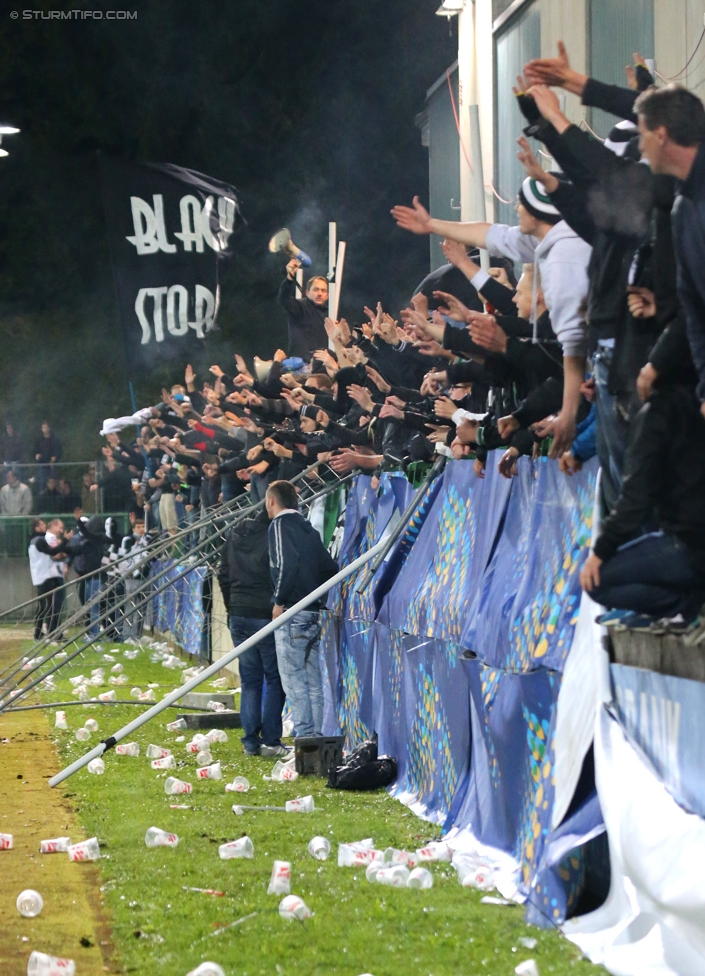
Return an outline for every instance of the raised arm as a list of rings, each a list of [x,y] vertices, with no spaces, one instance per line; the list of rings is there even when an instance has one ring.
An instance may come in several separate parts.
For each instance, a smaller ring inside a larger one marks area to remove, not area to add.
[[[493,225],[487,222],[471,222],[465,223],[441,220],[431,217],[415,195],[412,207],[397,205],[390,211],[398,226],[415,234],[434,234],[475,247],[484,248],[487,230]]]

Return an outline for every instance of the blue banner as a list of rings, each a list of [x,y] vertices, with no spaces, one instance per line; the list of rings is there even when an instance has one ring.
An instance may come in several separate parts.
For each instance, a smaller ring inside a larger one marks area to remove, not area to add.
[[[705,720],[705,686],[702,682],[661,674],[624,665],[612,664],[610,670],[615,699],[616,715],[631,742],[637,747],[652,765],[660,779],[679,804],[687,810],[705,818],[705,784],[702,774],[702,757],[701,753]]]

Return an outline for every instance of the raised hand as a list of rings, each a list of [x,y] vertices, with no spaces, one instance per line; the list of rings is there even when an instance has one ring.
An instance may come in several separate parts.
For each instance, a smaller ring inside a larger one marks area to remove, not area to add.
[[[365,367],[367,374],[381,392],[385,394],[389,393],[391,390],[391,386],[383,378],[379,373],[379,372],[369,365]]]
[[[248,373],[248,370],[245,361],[241,355],[236,353],[234,357],[238,373],[244,374]]]
[[[186,385],[190,388],[195,383],[196,375],[190,363],[186,365],[184,377]]]
[[[424,318],[428,318],[429,314],[429,309],[428,300],[425,294],[418,292],[411,298],[411,305],[415,311],[424,316]]]
[[[439,308],[439,311],[456,321],[466,322],[470,310],[458,299],[449,293],[434,290],[433,294],[435,298],[439,299],[445,303],[444,307]]]
[[[413,205],[411,208],[400,205],[395,206],[391,211],[391,213],[398,226],[415,234],[426,234],[430,233],[430,215],[426,209],[420,203],[418,196],[413,197]]]
[[[516,140],[521,150],[517,153],[517,157],[523,166],[528,176],[546,185],[546,179],[550,177],[557,186],[557,180],[545,171],[534,154],[526,138],[523,136]],[[555,189],[555,186],[550,189]]]
[[[373,411],[374,406],[374,402],[367,388],[356,384],[350,384],[348,387],[348,395],[354,400],[367,412]]]
[[[440,243],[440,247],[449,263],[457,267],[469,261],[466,246],[460,243],[446,238]]]

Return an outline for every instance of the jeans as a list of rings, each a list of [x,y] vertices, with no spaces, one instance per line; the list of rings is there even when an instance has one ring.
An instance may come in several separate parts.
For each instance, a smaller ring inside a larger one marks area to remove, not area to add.
[[[600,585],[591,591],[591,597],[609,609],[624,609],[659,617],[671,617],[680,613],[687,619],[694,617],[705,599],[705,575],[701,567],[697,566],[689,548],[679,539],[662,531],[644,535],[620,547],[614,556],[600,567]]]
[[[276,746],[281,744],[282,724],[282,714],[285,698],[277,663],[277,653],[273,636],[270,634],[253,647],[243,653],[238,660],[241,685],[240,717],[245,734],[241,740],[247,752],[256,752],[261,745]],[[229,617],[229,628],[235,647],[269,623],[270,619],[248,618],[233,615]],[[266,683],[263,697],[263,686],[266,679]]]
[[[282,684],[292,711],[296,735],[300,736],[321,735],[323,712],[323,690],[319,659],[321,625],[319,611],[302,610],[275,632],[277,655]]]
[[[94,604],[90,606],[87,612],[90,625],[89,636],[94,637],[100,634],[98,620],[100,616],[100,602],[97,598],[100,588],[100,575],[89,576],[85,581],[85,603],[87,604],[95,600]]]

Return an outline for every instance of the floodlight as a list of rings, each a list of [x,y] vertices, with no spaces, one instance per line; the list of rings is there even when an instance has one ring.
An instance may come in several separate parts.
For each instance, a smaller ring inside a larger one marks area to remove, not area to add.
[[[448,17],[454,16],[460,13],[464,8],[465,0],[443,0],[442,4],[436,11],[436,15]]]

